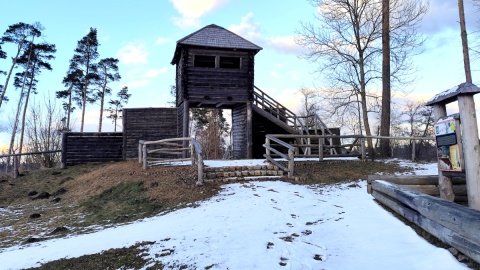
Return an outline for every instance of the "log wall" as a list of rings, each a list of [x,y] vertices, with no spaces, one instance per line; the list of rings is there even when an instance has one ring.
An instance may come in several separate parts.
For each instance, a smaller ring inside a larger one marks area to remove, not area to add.
[[[248,51],[217,50],[198,48],[188,48],[188,52],[186,55],[184,72],[181,76],[183,83],[182,88],[184,97],[192,103],[214,104],[225,103],[238,103],[246,102],[252,99],[253,89],[253,72],[249,72],[252,67],[250,64],[250,55]],[[217,68],[212,68],[194,67],[194,61],[195,55],[211,56],[241,57],[241,69]]]
[[[100,133],[96,132],[66,132],[62,134],[62,166],[67,166],[86,163],[98,162],[123,161],[123,132],[104,132]]]
[[[138,144],[140,140],[152,141],[177,137],[177,108],[129,108],[123,110],[123,149],[124,147],[123,157],[125,160],[129,159],[138,158]]]
[[[375,180],[382,180],[407,188],[435,197],[439,197],[440,193],[438,183],[438,175],[369,175],[367,178],[367,190],[370,195],[372,192],[372,182]],[[452,182],[454,194],[455,198],[454,201],[461,204],[467,204],[467,196],[466,181],[465,177],[452,177]]]
[[[372,195],[378,201],[448,245],[453,247],[467,256],[476,262],[480,264],[480,221],[480,211],[463,206],[438,198],[421,193],[386,181],[379,180],[375,180],[371,182]]]
[[[233,149],[233,159],[243,159],[247,158],[247,104],[243,104],[232,108],[232,127]]]

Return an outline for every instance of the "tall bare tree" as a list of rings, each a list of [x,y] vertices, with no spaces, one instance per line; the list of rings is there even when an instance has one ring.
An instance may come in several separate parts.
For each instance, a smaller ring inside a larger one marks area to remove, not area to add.
[[[382,0],[382,71],[382,102],[380,131],[380,135],[386,137],[390,136],[391,102],[390,68],[390,0]],[[381,139],[380,142],[380,155],[382,158],[386,158],[390,156],[390,139]]]
[[[337,107],[348,106],[358,102],[362,116],[363,127],[367,136],[371,136],[370,124],[368,113],[372,110],[368,106],[377,102],[371,100],[380,97],[374,90],[369,89],[369,85],[381,79],[381,63],[382,49],[381,45],[382,29],[382,11],[381,2],[377,0],[312,0],[311,2],[318,12],[317,18],[318,26],[311,23],[301,23],[301,28],[296,38],[297,43],[307,48],[308,52],[304,54],[305,58],[320,65],[318,70],[325,79],[327,87],[339,93],[331,102]],[[414,49],[423,43],[423,39],[417,30],[422,17],[427,11],[428,5],[422,0],[391,0],[390,4],[391,72],[391,77],[394,82],[405,83],[410,79],[413,68],[409,56],[414,53]],[[368,137],[367,141],[369,155],[373,157],[374,153],[372,140]]]
[[[466,81],[472,83],[472,76],[471,72],[470,63],[469,51],[467,34],[464,10],[464,5],[463,0],[458,0],[458,6],[460,23],[461,35],[463,53],[464,63],[464,69]]]

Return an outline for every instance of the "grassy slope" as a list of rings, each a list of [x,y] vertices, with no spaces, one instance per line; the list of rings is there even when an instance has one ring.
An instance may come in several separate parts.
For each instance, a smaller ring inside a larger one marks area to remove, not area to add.
[[[128,222],[190,205],[213,196],[219,192],[220,184],[208,184],[202,187],[195,187],[196,171],[194,167],[157,167],[143,171],[138,163],[131,161],[125,162],[75,166],[64,169],[47,169],[34,172],[16,179],[0,175],[0,211],[4,209],[0,223],[0,228],[9,226],[12,230],[0,232],[0,238],[6,240],[1,242],[0,248],[62,236],[69,234],[83,233],[93,230],[93,225],[110,226],[117,223]],[[327,184],[362,179],[366,179],[366,175],[380,172],[391,173],[402,170],[396,164],[377,162],[343,162],[341,163],[319,163],[297,164],[295,173],[303,178],[301,184]],[[108,266],[114,269],[123,268],[139,268],[147,263],[142,257],[142,251],[149,243],[142,243],[131,247],[106,251],[100,254],[89,255],[71,259],[64,259],[46,264],[39,269],[104,269]],[[30,191],[47,192],[54,195],[47,199],[32,200],[33,196],[27,196]],[[29,218],[33,214],[40,214],[39,218]],[[60,202],[54,203],[53,198],[60,198]],[[155,265],[155,269],[161,268],[161,265]]]

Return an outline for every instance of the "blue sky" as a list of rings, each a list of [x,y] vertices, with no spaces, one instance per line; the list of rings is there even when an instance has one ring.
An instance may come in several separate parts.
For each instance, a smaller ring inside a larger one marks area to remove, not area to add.
[[[286,0],[203,0],[186,0],[92,1],[25,0],[2,5],[2,15],[0,19],[0,31],[5,31],[9,25],[19,22],[33,23],[39,21],[44,27],[45,40],[57,45],[56,59],[52,62],[53,72],[44,72],[40,79],[39,92],[52,95],[63,88],[61,81],[66,72],[78,40],[87,34],[90,27],[97,28],[100,45],[99,52],[101,58],[114,57],[120,59],[120,73],[123,79],[111,87],[116,91],[126,84],[132,96],[127,107],[155,107],[170,106],[167,102],[172,100],[169,93],[170,86],[175,84],[175,68],[170,64],[174,51],[176,41],[200,28],[213,23],[226,28],[263,47],[256,57],[255,84],[260,88],[295,112],[301,98],[296,92],[302,87],[322,86],[321,82],[314,73],[316,66],[298,57],[302,49],[293,42],[296,31],[300,29],[300,21],[313,21],[315,10],[307,0],[290,1]],[[464,82],[462,55],[459,33],[457,1],[430,0],[430,8],[423,21],[421,31],[427,39],[422,54],[413,59],[418,69],[416,75],[418,79],[413,85],[405,86],[410,93],[400,99],[426,100],[438,93]],[[0,112],[0,125],[5,126],[16,102],[18,93],[11,87],[6,91],[11,100]],[[88,105],[85,131],[96,131],[98,120],[98,105]],[[469,0],[465,0],[468,32],[478,30],[477,15]],[[478,82],[478,61],[472,64],[474,84]],[[7,70],[10,66],[10,60],[0,60],[0,70]],[[104,131],[114,130],[108,118],[104,126]],[[5,134],[0,134],[0,145],[8,138]],[[80,122],[80,113],[78,109],[74,117]],[[4,49],[11,55],[10,48],[4,44]],[[0,76],[0,80],[5,80],[5,76]]]

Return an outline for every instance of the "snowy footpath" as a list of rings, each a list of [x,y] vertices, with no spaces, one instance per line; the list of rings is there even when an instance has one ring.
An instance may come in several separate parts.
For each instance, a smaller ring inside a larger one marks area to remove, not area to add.
[[[461,264],[446,250],[431,245],[387,211],[380,207],[366,191],[366,183],[361,181],[338,185],[320,186],[295,185],[279,181],[259,181],[255,182],[227,184],[219,195],[201,203],[198,207],[182,209],[168,214],[146,219],[130,224],[102,230],[91,234],[74,236],[0,250],[0,269],[14,269],[38,266],[48,261],[96,253],[113,248],[127,247],[143,241],[156,241],[149,248],[149,259],[162,261],[166,266],[185,265],[200,269],[271,269],[401,269],[469,269]]]

